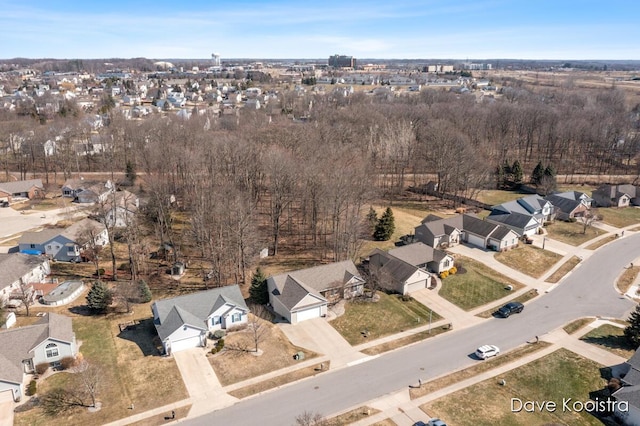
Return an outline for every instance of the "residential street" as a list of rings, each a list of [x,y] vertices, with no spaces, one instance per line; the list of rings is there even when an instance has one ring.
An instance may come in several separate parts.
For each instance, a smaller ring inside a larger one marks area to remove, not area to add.
[[[220,424],[253,425],[258,417],[261,425],[286,425],[295,423],[295,417],[305,411],[327,414],[334,413],[403,389],[421,379],[425,381],[443,374],[478,362],[470,356],[478,345],[494,344],[507,351],[537,336],[542,337],[573,319],[586,316],[625,318],[635,304],[615,291],[613,283],[624,267],[640,256],[640,234],[636,233],[603,246],[566,277],[558,287],[528,304],[524,312],[509,319],[491,319],[384,355],[354,366],[331,371],[315,378],[306,380],[242,401],[235,405],[188,421],[189,424],[199,425]]]

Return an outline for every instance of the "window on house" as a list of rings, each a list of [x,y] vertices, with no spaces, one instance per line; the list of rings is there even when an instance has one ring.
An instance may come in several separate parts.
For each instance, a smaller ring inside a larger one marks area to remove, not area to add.
[[[33,249],[37,248],[36,247],[36,245],[34,244],[30,244],[30,248]]]
[[[212,325],[216,325],[221,323],[221,317],[219,316],[214,316],[212,319]]]
[[[47,245],[47,249],[50,250],[52,249],[52,246],[51,245]]]
[[[237,322],[241,321],[241,317],[243,315],[240,313],[234,313],[232,316],[232,322]]]
[[[445,268],[448,268],[450,263],[449,260],[445,260],[444,265]]]
[[[45,346],[46,351],[46,357],[49,358],[57,357],[59,354],[59,352],[56,344],[52,343],[50,343]]]

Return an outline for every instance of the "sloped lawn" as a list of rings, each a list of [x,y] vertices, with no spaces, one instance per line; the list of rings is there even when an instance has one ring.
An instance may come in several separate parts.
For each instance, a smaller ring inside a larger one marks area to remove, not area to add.
[[[495,254],[495,259],[508,266],[513,269],[518,270],[532,277],[536,278],[540,277],[557,262],[563,257],[553,252],[529,245],[522,244],[513,249]]]

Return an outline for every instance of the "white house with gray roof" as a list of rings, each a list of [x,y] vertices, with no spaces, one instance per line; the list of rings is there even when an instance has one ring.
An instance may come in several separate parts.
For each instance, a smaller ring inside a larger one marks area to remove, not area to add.
[[[15,401],[19,401],[24,393],[23,384],[26,374],[33,373],[37,365],[47,363],[53,366],[58,365],[63,358],[76,356],[78,351],[75,335],[73,331],[71,318],[53,313],[49,313],[35,324],[30,326],[21,327],[0,332],[0,392],[11,390]]]
[[[60,261],[65,261],[78,262],[82,261],[82,251],[94,244],[97,246],[104,246],[108,244],[108,231],[103,224],[91,219],[84,219],[77,222],[65,229],[53,228],[47,229],[37,232],[25,232],[21,237],[19,241],[19,250],[24,253],[35,254],[44,254],[53,259]]]
[[[268,277],[267,282],[269,302],[276,313],[283,317],[292,324],[296,324],[301,321],[326,316],[328,304],[363,294],[365,281],[359,274],[357,269],[351,260],[328,264]]]
[[[45,257],[41,256],[35,256],[19,253],[13,253],[11,254],[0,254],[0,306],[3,306],[9,299],[12,293],[20,289],[20,284],[27,284],[44,282],[46,277],[50,272],[49,260]]]
[[[441,250],[435,249],[421,242],[417,242],[389,250],[389,254],[414,266],[437,273],[451,269],[454,265],[454,257]]]
[[[172,353],[190,348],[206,346],[207,333],[213,331],[241,325],[247,323],[249,310],[245,302],[238,285],[231,285],[206,291],[193,293],[168,299],[159,300],[153,303],[151,307],[157,332],[162,342],[165,354],[169,355]]]

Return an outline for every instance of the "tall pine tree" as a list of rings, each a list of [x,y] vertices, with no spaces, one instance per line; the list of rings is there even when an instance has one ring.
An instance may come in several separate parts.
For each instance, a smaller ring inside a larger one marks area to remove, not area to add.
[[[377,241],[388,241],[391,237],[395,230],[395,220],[391,209],[392,208],[388,207],[378,221],[375,228],[373,237]]]
[[[633,348],[637,348],[640,344],[640,304],[635,307],[637,308],[630,314],[630,316],[628,319],[629,324],[624,330],[624,335],[626,339]]]
[[[249,290],[250,295],[250,299],[255,303],[259,305],[263,305],[268,303],[269,301],[267,285],[267,278],[259,266],[256,271],[251,280],[251,284]]]
[[[93,283],[93,284],[89,292],[86,297],[87,303],[87,307],[92,311],[96,313],[101,313],[105,312],[112,302],[113,298],[113,293],[106,284],[101,281],[97,281]]]
[[[521,184],[522,183],[524,174],[523,169],[519,161],[515,160],[512,167],[511,166],[512,180],[514,185],[517,186]]]
[[[535,166],[535,167],[531,175],[531,183],[536,185],[540,183],[544,174],[545,169],[544,168],[541,161]]]

